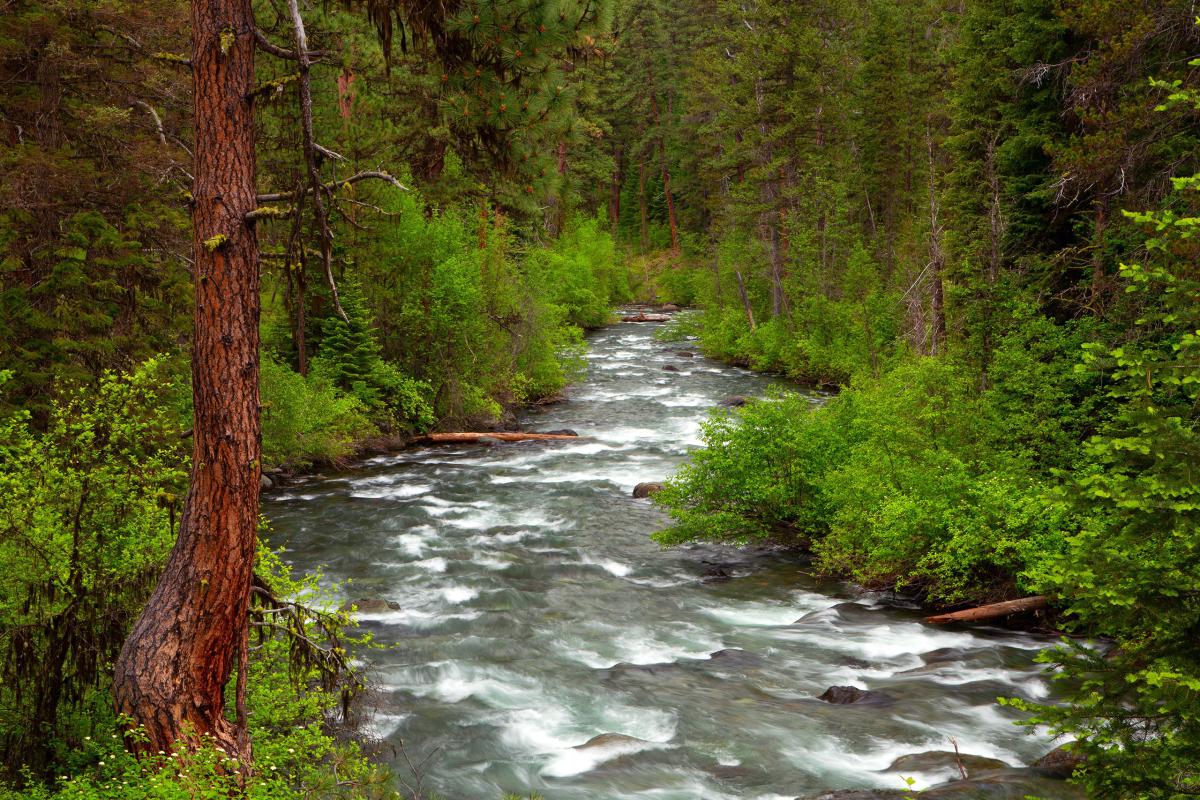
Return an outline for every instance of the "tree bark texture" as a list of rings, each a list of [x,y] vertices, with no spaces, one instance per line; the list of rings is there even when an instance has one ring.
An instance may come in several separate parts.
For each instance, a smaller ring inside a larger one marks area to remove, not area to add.
[[[123,648],[114,671],[115,709],[146,729],[148,750],[170,749],[171,743],[210,734],[218,745],[249,763],[250,749],[243,718],[232,724],[226,719],[224,693],[237,655],[245,656],[248,606],[254,559],[260,474],[258,245],[247,214],[255,208],[254,120],[250,97],[254,75],[254,24],[251,0],[195,0],[192,4],[195,131],[195,178],[193,196],[195,312],[193,354],[194,449],[191,482],[177,540],[156,589]]]
[[[1027,612],[1043,608],[1049,604],[1048,596],[1039,595],[991,604],[965,610],[927,617],[925,621],[932,624],[944,624],[958,622],[968,622],[992,620],[1018,613]]]

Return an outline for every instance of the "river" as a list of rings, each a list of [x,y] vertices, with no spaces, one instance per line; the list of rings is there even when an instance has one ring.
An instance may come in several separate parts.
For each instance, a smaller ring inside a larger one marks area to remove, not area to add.
[[[450,800],[500,800],[502,792],[538,792],[548,800],[789,798],[834,787],[904,787],[902,776],[916,778],[918,788],[953,776],[953,770],[886,771],[898,755],[951,748],[1016,764],[1028,763],[1053,747],[1044,736],[1010,724],[1017,714],[992,702],[999,695],[1044,699],[1050,691],[1033,659],[1046,638],[987,629],[949,630],[924,625],[916,608],[810,576],[801,558],[702,546],[663,551],[648,538],[667,518],[647,501],[631,499],[633,484],[665,478],[700,444],[700,424],[721,398],[763,394],[770,379],[699,357],[684,358],[653,338],[655,324],[618,324],[590,336],[587,379],[571,390],[569,401],[527,413],[521,423],[529,430],[575,429],[579,441],[413,449],[372,459],[350,471],[315,477],[266,497],[264,512],[273,522],[272,542],[299,568],[322,566],[329,581],[352,582],[345,595],[393,600],[400,609],[361,615],[378,640],[394,647],[369,654],[378,686],[370,730],[424,764],[424,787]],[[884,691],[894,702],[877,705],[830,705],[815,698],[833,684]],[[579,749],[599,734],[622,734]]]

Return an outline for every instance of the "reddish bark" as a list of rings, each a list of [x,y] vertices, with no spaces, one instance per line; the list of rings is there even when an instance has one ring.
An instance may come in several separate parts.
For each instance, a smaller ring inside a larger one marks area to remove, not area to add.
[[[250,750],[242,713],[236,723],[226,720],[224,692],[237,654],[245,657],[248,605],[253,567],[260,473],[259,372],[259,293],[258,248],[254,230],[245,216],[255,208],[254,113],[249,99],[254,79],[254,22],[250,0],[199,0],[192,4],[195,147],[193,216],[195,305],[193,356],[193,397],[195,418],[191,483],[176,544],[154,593],[121,651],[114,673],[115,709],[145,728],[148,739],[141,747],[150,750],[169,749],[173,742],[210,734],[218,745],[248,762]]]
[[[925,621],[932,624],[943,624],[957,622],[968,622],[990,620],[1019,613],[1040,609],[1048,605],[1049,597],[1039,595],[1008,601],[1001,602],[955,612],[927,617]]]

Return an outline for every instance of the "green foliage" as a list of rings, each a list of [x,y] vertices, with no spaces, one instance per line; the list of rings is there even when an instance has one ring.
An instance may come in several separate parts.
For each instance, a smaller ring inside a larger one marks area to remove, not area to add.
[[[1060,597],[1076,630],[1114,637],[1113,651],[1105,655],[1079,646],[1062,648],[1049,657],[1059,665],[1072,705],[1039,709],[1039,719],[1079,739],[1077,746],[1089,759],[1080,779],[1099,796],[1130,796],[1165,799],[1200,793],[1195,767],[1200,761],[1200,664],[1195,645],[1200,629],[1200,487],[1194,468],[1200,460],[1200,290],[1195,233],[1200,218],[1194,215],[1200,176],[1176,180],[1178,206],[1155,212],[1129,215],[1152,233],[1144,264],[1121,265],[1127,293],[1138,297],[1144,310],[1131,337],[1121,343],[1088,345],[1080,372],[1102,377],[1116,412],[1085,445],[1086,464],[1075,473],[1067,495],[1084,519],[1067,540],[1067,550],[1037,573],[1038,588]]]
[[[108,667],[153,586],[161,564],[171,546],[188,464],[178,418],[170,412],[171,376],[168,363],[155,358],[128,375],[102,374],[97,390],[67,389],[51,403],[45,433],[32,431],[28,412],[17,412],[0,419],[0,591],[0,744],[9,778],[23,765],[39,773],[91,727],[90,716],[107,707]]]
[[[429,386],[407,377],[394,365],[384,361],[358,286],[350,281],[340,291],[341,306],[346,315],[346,320],[334,313],[322,320],[320,343],[311,366],[314,378],[327,380],[336,387],[351,394],[375,417],[381,417],[408,430],[427,430],[433,423],[433,412],[428,400]]]
[[[256,572],[275,597],[270,606],[283,608],[282,612],[258,611],[247,681],[247,711],[256,767],[240,791],[237,782],[237,762],[209,743],[194,749],[180,742],[172,751],[136,757],[127,751],[126,742],[137,742],[141,732],[128,730],[105,709],[95,711],[87,735],[72,739],[59,755],[58,774],[30,784],[20,791],[0,785],[1,800],[168,800],[219,799],[237,795],[259,800],[310,800],[314,798],[349,800],[399,800],[387,773],[366,758],[357,743],[342,736],[334,723],[343,711],[342,681],[358,678],[343,672],[331,677],[320,656],[297,659],[297,649],[316,648],[347,654],[346,646],[366,647],[368,639],[346,639],[345,631],[352,619],[341,612],[299,611],[280,598],[305,597],[308,604],[333,604],[331,588],[320,586],[317,574],[295,578],[275,553],[260,547]]]
[[[328,377],[315,370],[305,378],[269,356],[261,360],[260,387],[262,414],[262,449],[264,465],[294,467],[333,462],[349,454],[357,441],[378,431],[367,415],[368,410],[357,397],[341,392]]]
[[[609,322],[612,306],[632,299],[627,273],[620,264],[613,239],[609,233],[601,229],[599,220],[595,218],[573,218],[560,237],[545,248],[534,248],[528,254],[528,267],[535,281],[546,288],[550,301],[561,309],[570,324],[583,328],[595,328]]]
[[[698,451],[654,499],[670,509],[674,525],[654,538],[667,546],[697,539],[745,543],[755,538],[805,543],[826,534],[828,509],[820,483],[848,447],[844,424],[852,405],[842,400],[815,412],[811,398],[792,393],[745,406],[739,414],[719,412],[702,428],[707,448]]]
[[[174,137],[163,143],[148,108],[161,120],[163,135],[187,139],[186,73],[148,55],[186,40],[186,5],[178,0],[150,0],[144,3],[76,3],[15,0],[0,17],[0,126],[5,145],[0,154],[0,370],[14,371],[5,393],[6,408],[23,407],[33,411],[35,427],[45,423],[52,397],[47,387],[58,379],[97,382],[105,370],[130,370],[146,359],[175,347],[188,330],[189,280],[186,262],[175,254],[185,250],[189,232],[185,210],[175,196],[187,156]],[[125,45],[127,35],[140,42],[136,50]]]
[[[1061,530],[1070,524],[1071,511],[1047,492],[1053,479],[1032,460],[1020,437],[999,422],[996,404],[1010,401],[1007,386],[979,394],[962,368],[941,360],[924,358],[903,363],[877,380],[865,377],[819,407],[802,394],[750,405],[735,416],[719,415],[704,428],[706,444],[656,498],[670,509],[675,524],[657,537],[665,545],[695,539],[743,542],[758,538],[796,542],[812,548],[823,571],[850,576],[865,584],[918,590],[935,601],[986,600],[1029,588],[1028,573],[1064,548]],[[1039,420],[1032,430],[1021,432],[1026,440],[1037,440]],[[1063,391],[1053,383],[1043,391],[1051,399]],[[1014,342],[1009,358],[1015,362],[1020,345]]]

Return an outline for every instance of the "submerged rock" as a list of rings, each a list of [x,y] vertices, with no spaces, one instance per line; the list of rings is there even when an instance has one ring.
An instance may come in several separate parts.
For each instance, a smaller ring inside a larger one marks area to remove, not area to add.
[[[398,602],[385,600],[381,598],[359,598],[343,603],[339,610],[343,612],[350,612],[356,608],[358,612],[365,613],[378,613],[385,612],[389,610],[400,610],[401,606]]]
[[[574,429],[560,429],[552,430],[541,432],[543,433],[553,435],[578,436],[578,434]]]
[[[1041,800],[1086,800],[1086,793],[1076,785],[1042,776],[1033,768],[996,770],[982,773],[965,780],[958,780],[938,785],[917,794],[918,800],[1024,800],[1028,797],[1035,797]]]
[[[633,490],[632,496],[637,499],[642,499],[650,497],[660,491],[664,488],[662,483],[652,482],[644,482],[636,485]]]
[[[957,780],[939,784],[922,791],[894,790],[890,789],[838,790],[803,797],[796,800],[899,800],[903,798],[910,800],[1024,800],[1028,797],[1035,797],[1041,800],[1087,800],[1084,792],[1078,786],[1040,776],[1034,768],[1014,769],[1010,768],[987,771],[966,780]]]
[[[817,698],[828,703],[842,705],[852,704],[871,705],[885,704],[894,702],[894,698],[882,692],[866,690],[851,686],[832,686]]]
[[[962,648],[954,647],[944,647],[920,655],[920,658],[927,664],[931,665],[965,660],[969,657],[967,651]]]
[[[702,582],[713,582],[724,581],[732,579],[734,575],[726,565],[713,565],[704,570],[702,577]]]
[[[763,657],[739,648],[728,648],[713,652],[709,655],[709,660],[722,667],[736,668],[761,666],[765,661]]]
[[[799,800],[902,800],[914,798],[913,794],[905,790],[875,789],[871,790],[837,790],[796,799]]]
[[[1054,749],[1032,764],[1032,768],[1047,777],[1066,780],[1071,777],[1075,770],[1087,760],[1083,754],[1072,752],[1072,743],[1066,743]]]
[[[483,446],[490,447],[502,444],[502,440],[496,437],[484,435],[478,437],[475,443]]]
[[[677,350],[672,352],[676,357],[690,358],[694,358],[696,354],[690,351],[684,350]]]
[[[671,364],[667,364],[662,367],[663,371],[675,372],[679,372],[679,368]]]
[[[586,742],[573,748],[577,750],[587,750],[591,749],[646,745],[651,743],[644,740],[634,737],[616,733],[604,733],[593,737]]]
[[[958,769],[959,763],[966,770],[969,777],[978,772],[1008,768],[1012,765],[1000,760],[968,754],[958,754],[948,751],[929,751],[901,756],[894,761],[883,771],[928,772],[949,769]]]

